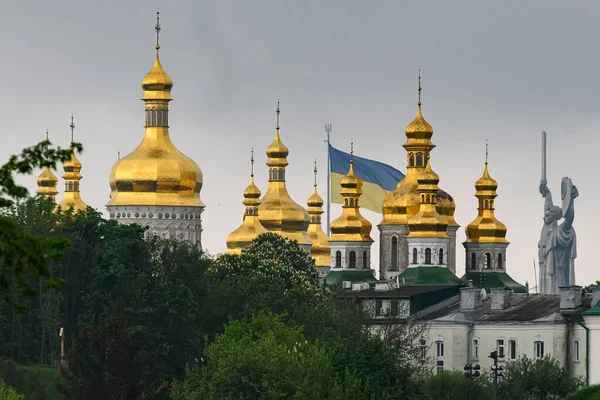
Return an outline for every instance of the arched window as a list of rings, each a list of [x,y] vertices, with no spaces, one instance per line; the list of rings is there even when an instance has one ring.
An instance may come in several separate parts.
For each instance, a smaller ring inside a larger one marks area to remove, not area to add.
[[[397,237],[392,237],[391,252],[391,269],[394,270],[398,270],[398,241]]]
[[[412,264],[417,264],[418,262],[418,252],[416,248],[413,248],[412,255]]]
[[[502,253],[499,253],[498,256],[498,260],[497,267],[498,269],[502,269],[503,267],[503,260]]]
[[[163,125],[162,116],[162,110],[158,109],[157,112],[157,126],[161,126]]]
[[[271,179],[276,180],[278,180],[278,175],[279,177],[278,170],[279,169],[275,168],[273,170],[273,178]]]
[[[431,264],[431,250],[430,248],[426,248],[425,251],[425,264]]]
[[[444,264],[444,252],[443,248],[440,248],[439,251],[439,264]]]
[[[350,207],[354,207],[354,199],[350,199]]]
[[[416,166],[423,166],[423,157],[422,153],[417,153],[416,158]]]
[[[489,208],[489,204],[488,200],[484,200],[484,208],[487,209]]]
[[[484,268],[488,269],[492,268],[491,258],[491,254],[490,253],[486,253],[485,256],[485,263]]]
[[[152,110],[152,117],[151,126],[156,126],[157,120],[157,111],[154,107]]]
[[[363,254],[362,264],[363,268],[368,268],[368,255],[367,251],[364,251]]]
[[[415,161],[414,154],[415,153],[410,153],[409,158],[409,164],[410,166],[414,166]]]
[[[336,251],[335,258],[335,267],[337,268],[341,268],[341,251]]]
[[[73,182],[68,182],[68,189],[69,191],[73,191]]]
[[[354,251],[350,251],[349,256],[349,267],[352,268],[356,268],[356,252]]]
[[[74,182],[74,190],[77,191],[79,190],[78,182]]]
[[[428,153],[425,153],[424,156],[424,166],[426,166],[428,162],[429,158],[429,157]]]
[[[430,196],[428,193],[426,196],[426,203],[430,203]]]
[[[473,253],[471,255],[471,269],[476,269],[476,255],[477,254]]]
[[[349,204],[348,202],[348,199],[346,199],[348,198],[344,199],[344,204],[347,208]]]

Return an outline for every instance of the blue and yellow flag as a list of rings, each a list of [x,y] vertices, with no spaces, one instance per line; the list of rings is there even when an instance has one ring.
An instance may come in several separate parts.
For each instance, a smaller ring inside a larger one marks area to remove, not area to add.
[[[404,174],[393,167],[377,161],[367,159],[353,155],[354,170],[357,176],[361,178],[363,182],[362,189],[363,193],[360,199],[360,203],[361,207],[380,213],[382,212],[382,204],[385,196],[396,188],[398,183],[404,178]],[[343,204],[343,199],[340,193],[341,189],[341,179],[348,173],[351,155],[335,148],[329,144],[330,157],[331,189],[331,203]]]

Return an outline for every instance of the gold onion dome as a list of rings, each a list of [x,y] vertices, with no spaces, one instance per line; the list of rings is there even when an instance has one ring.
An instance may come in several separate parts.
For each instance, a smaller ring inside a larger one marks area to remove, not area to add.
[[[429,159],[431,150],[436,147],[431,140],[433,133],[433,128],[423,117],[420,98],[421,94],[420,76],[419,79],[419,97],[417,114],[413,121],[406,127],[405,132],[407,140],[403,146],[407,152],[407,171],[403,180],[399,182],[395,190],[386,195],[383,202],[383,212],[382,225],[406,225],[411,218],[420,211],[420,198],[418,190],[418,179]],[[438,212],[447,222],[449,226],[459,227],[454,218],[455,208],[455,203],[452,197],[446,192],[440,189],[436,195],[438,199],[437,208]]]
[[[53,200],[58,193],[57,189],[58,179],[55,174],[51,171],[49,167],[45,167],[42,172],[37,179],[38,190],[35,192],[39,195],[44,196],[50,196]]]
[[[82,167],[81,163],[76,156],[74,151],[72,151],[70,160],[63,163],[65,187],[63,198],[58,204],[63,210],[72,209],[75,211],[81,211],[86,210],[87,206],[80,197],[80,182],[83,177],[80,173]],[[70,124],[71,132],[71,145],[73,142],[73,135],[75,126],[72,115]]]
[[[308,209],[308,213],[310,217],[310,223],[308,229],[308,235],[312,243],[311,248],[311,256],[315,259],[316,267],[329,267],[331,264],[331,247],[329,243],[329,237],[323,232],[321,224],[321,216],[324,212],[322,207],[324,202],[320,195],[318,193],[316,179],[317,173],[316,160],[314,172],[315,176],[314,191],[307,201]]]
[[[447,231],[448,225],[445,218],[439,214],[436,208],[439,177],[431,168],[430,160],[428,160],[426,167],[420,175],[418,179],[418,190],[420,198],[420,211],[409,220],[409,233],[408,237],[429,238],[437,237],[440,238],[448,238]]]
[[[476,193],[475,195],[478,199],[478,217],[468,225],[466,229],[467,242],[484,243],[508,243],[505,237],[507,232],[507,227],[495,217],[494,199],[497,197],[497,191],[498,183],[489,175],[487,157],[487,148],[486,151],[486,160],[483,175],[475,182]]]
[[[247,247],[252,241],[261,234],[269,231],[260,223],[258,216],[258,208],[260,201],[261,192],[255,184],[254,180],[253,167],[254,159],[252,156],[252,170],[250,183],[243,193],[244,198],[243,203],[246,206],[243,219],[242,225],[228,235],[226,240],[227,248],[227,254],[241,254],[243,249]]]
[[[142,81],[143,95],[142,99],[145,103],[145,135],[141,143],[133,152],[117,161],[111,170],[109,179],[111,190],[110,199],[106,206],[126,206],[130,205],[141,206],[182,206],[205,207],[200,198],[200,193],[203,183],[203,174],[197,163],[183,154],[175,147],[170,138],[168,120],[168,104],[172,99],[171,92],[173,81],[164,70],[159,59],[158,33],[160,29],[157,21],[157,34],[156,59],[150,71]]]
[[[277,233],[290,240],[296,240],[300,246],[308,247],[312,244],[307,233],[309,222],[309,215],[305,209],[292,200],[286,188],[285,168],[288,164],[287,157],[289,153],[288,148],[281,142],[279,128],[279,118],[280,110],[278,102],[277,111],[277,120],[275,141],[267,148],[266,153],[268,157],[266,165],[269,166],[269,181],[267,190],[258,208],[260,221],[265,228],[272,232]]]
[[[37,179],[38,191],[37,189],[36,193],[41,196],[46,196],[51,198],[54,200],[59,191],[57,191],[58,179],[56,175],[55,175],[49,167],[45,167],[42,172]],[[48,132],[46,132],[46,141],[48,141]]]
[[[351,158],[349,171],[347,175],[341,179],[341,194],[343,198],[342,213],[338,218],[331,223],[331,241],[374,242],[370,235],[372,228],[372,223],[362,216],[360,212],[359,199],[362,193],[362,180],[354,173],[353,161]]]

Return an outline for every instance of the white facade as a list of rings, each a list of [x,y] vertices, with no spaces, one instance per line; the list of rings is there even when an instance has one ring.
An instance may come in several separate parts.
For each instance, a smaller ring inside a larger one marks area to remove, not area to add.
[[[176,238],[183,241],[186,241],[202,249],[201,243],[202,223],[201,217],[204,207],[161,206],[107,206],[111,218],[123,224],[137,224],[148,228],[148,235],[156,235],[163,238]]]
[[[431,238],[407,237],[406,239],[408,250],[408,255],[407,259],[408,267],[411,268],[422,266],[443,267],[447,267],[449,238]]]
[[[466,363],[479,364],[483,370],[490,371],[494,360],[489,357],[491,352],[495,351],[505,356],[498,359],[498,364],[502,365],[524,355],[531,359],[549,356],[556,359],[563,365],[571,369],[573,375],[585,377],[586,373],[586,333],[584,328],[576,324],[568,328],[566,324],[535,322],[520,323],[516,322],[494,323],[485,324],[481,323],[430,321],[426,353],[427,359],[434,371],[447,370],[458,370],[462,371]],[[443,354],[439,355],[440,345],[443,350]]]
[[[368,242],[362,241],[358,242],[354,241],[330,241],[331,249],[331,270],[352,269],[370,269],[371,257],[371,246],[372,242]]]

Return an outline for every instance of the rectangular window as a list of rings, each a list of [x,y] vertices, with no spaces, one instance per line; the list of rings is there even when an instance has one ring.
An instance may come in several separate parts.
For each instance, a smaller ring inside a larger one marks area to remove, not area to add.
[[[438,374],[444,370],[444,361],[442,360],[437,360],[436,365],[436,370]]]
[[[397,300],[391,300],[391,316],[393,317],[397,317],[399,314],[399,301]]]
[[[426,360],[427,346],[426,340],[422,338],[421,340],[420,338],[420,357],[421,361],[425,361]]]
[[[473,338],[472,341],[472,359],[474,360],[478,360],[479,358],[479,353],[478,355],[479,349],[479,339],[477,338]]]
[[[580,360],[580,343],[578,339],[573,341],[573,361],[575,362],[579,362]]]
[[[517,351],[516,350],[517,345],[517,341],[513,339],[512,339],[508,341],[509,348],[508,352],[509,352],[508,356],[509,360],[516,360]]]
[[[436,341],[436,357],[441,358],[445,357],[444,356],[444,342],[442,341]]]
[[[502,360],[505,356],[505,340],[503,339],[497,339],[496,343],[496,347],[498,358],[502,358]]]
[[[542,341],[535,341],[534,344],[534,358],[536,359],[540,359],[544,357],[544,342]]]
[[[375,303],[375,315],[378,316],[382,316],[383,301],[381,300],[376,300]]]

